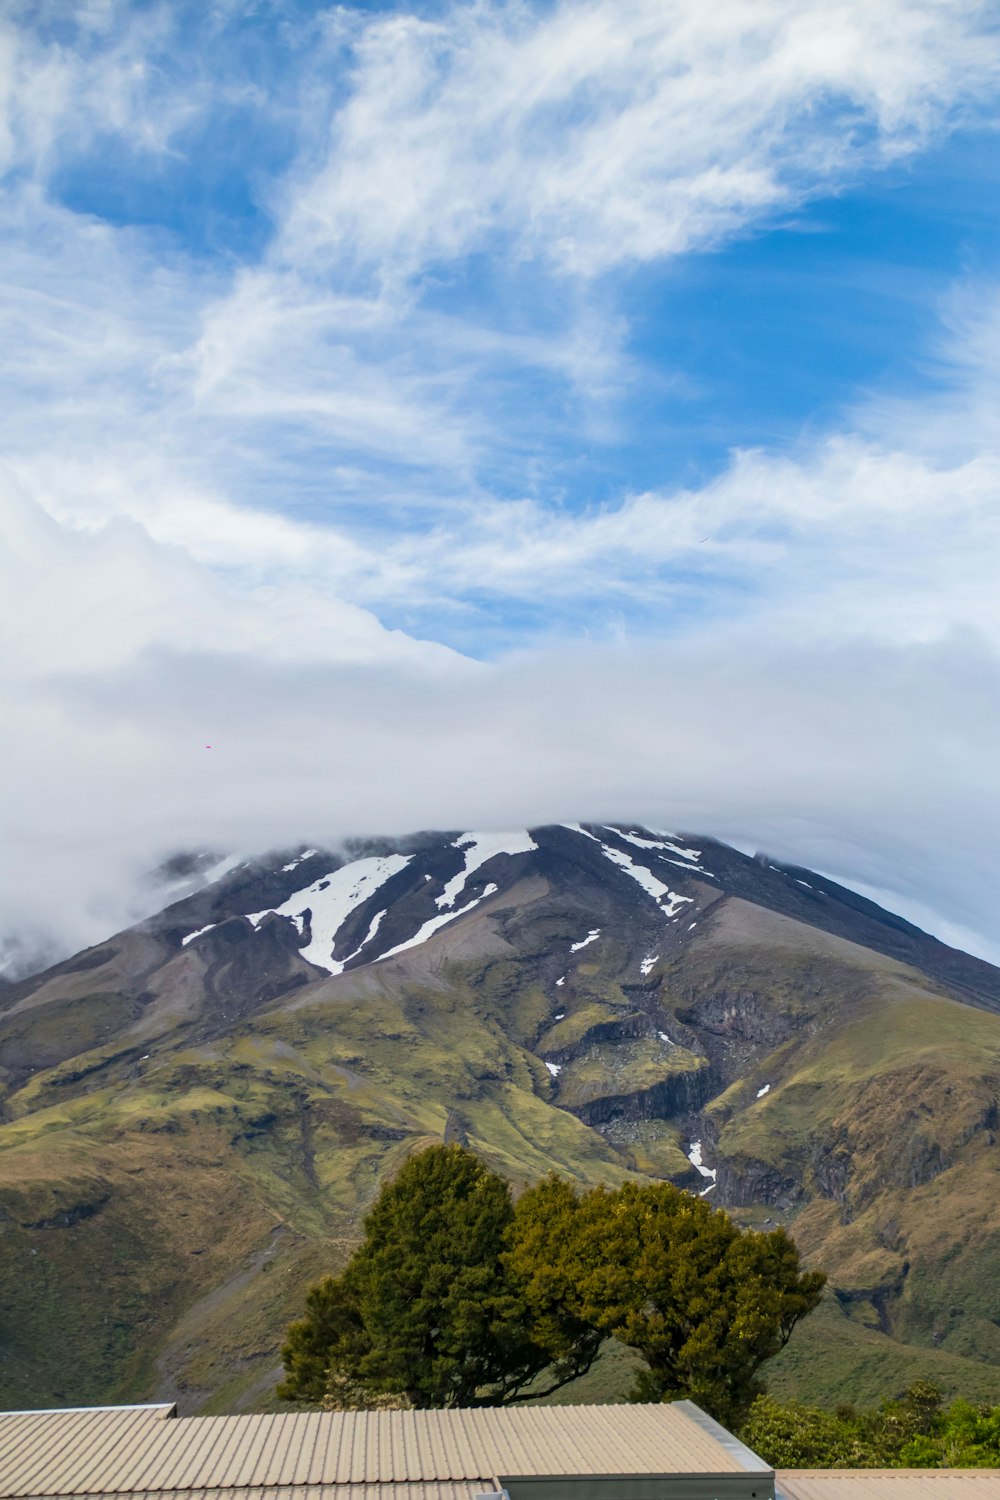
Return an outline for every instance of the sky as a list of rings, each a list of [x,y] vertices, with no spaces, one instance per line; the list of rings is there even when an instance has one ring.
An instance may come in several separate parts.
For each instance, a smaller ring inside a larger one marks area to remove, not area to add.
[[[1000,4],[995,0],[446,0],[323,6],[303,0],[8,0],[0,16],[0,932],[67,952],[105,936],[156,903],[144,875],[177,848],[253,852],[379,832],[624,820],[718,836],[832,874],[969,950],[1000,962],[1000,149]]]

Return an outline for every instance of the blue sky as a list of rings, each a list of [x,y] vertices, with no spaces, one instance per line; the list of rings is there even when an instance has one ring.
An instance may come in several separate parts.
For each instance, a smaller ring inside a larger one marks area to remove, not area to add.
[[[940,932],[1000,954],[992,897],[998,806],[998,510],[1000,10],[975,0],[593,0],[357,5],[21,0],[0,21],[0,498],[7,528],[7,783],[24,787],[6,839],[16,873],[0,884],[10,924],[43,927],[56,890],[67,942],[97,935],[132,902],[137,872],[177,840],[231,847],[384,829],[630,816],[719,833],[879,889]]]

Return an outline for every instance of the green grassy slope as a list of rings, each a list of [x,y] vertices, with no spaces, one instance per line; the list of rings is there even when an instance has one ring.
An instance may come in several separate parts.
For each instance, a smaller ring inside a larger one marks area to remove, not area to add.
[[[0,1405],[23,1406],[172,1397],[190,1411],[270,1405],[282,1331],[311,1280],[343,1263],[381,1181],[409,1150],[456,1131],[519,1187],[554,1167],[582,1183],[619,1182],[633,1172],[696,1182],[684,1151],[696,1133],[719,1168],[718,1195],[744,1223],[788,1223],[808,1260],[830,1272],[830,1297],[771,1367],[774,1390],[810,1401],[874,1401],[923,1375],[953,1394],[1000,1400],[1000,1199],[995,1131],[1000,1077],[1000,1017],[960,1004],[914,969],[740,901],[718,902],[683,949],[637,980],[639,958],[624,933],[586,951],[560,988],[538,979],[552,930],[565,945],[581,925],[554,919],[534,892],[506,909],[504,943],[482,916],[455,924],[447,938],[412,955],[301,988],[243,1015],[213,1009],[197,954],[140,945],[51,982],[22,1009],[0,1016]],[[634,1377],[635,1355],[611,1345],[587,1378],[559,1394],[562,1400],[622,1399]]]

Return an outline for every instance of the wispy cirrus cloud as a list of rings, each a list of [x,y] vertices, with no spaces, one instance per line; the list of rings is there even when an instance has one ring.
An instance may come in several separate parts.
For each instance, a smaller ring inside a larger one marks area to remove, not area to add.
[[[995,89],[1000,58],[986,5],[936,0],[797,4],[792,0],[724,0],[710,7],[693,7],[684,0],[591,0],[539,10],[526,5],[455,7],[436,20],[395,13],[371,21],[350,37],[352,67],[350,95],[330,120],[326,160],[292,177],[275,250],[276,259],[323,269],[333,254],[360,268],[375,267],[389,279],[463,257],[504,237],[511,251],[586,276],[626,262],[657,259],[714,243],[886,157],[913,150]]]

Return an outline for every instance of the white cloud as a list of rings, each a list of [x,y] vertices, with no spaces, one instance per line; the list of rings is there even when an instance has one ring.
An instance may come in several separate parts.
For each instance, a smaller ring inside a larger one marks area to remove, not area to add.
[[[82,155],[98,138],[117,138],[128,150],[158,157],[171,149],[173,136],[209,105],[209,95],[195,75],[186,89],[166,80],[154,60],[172,40],[176,19],[171,6],[160,4],[140,8],[115,0],[103,4],[82,5],[62,4],[46,13],[47,6],[14,4],[0,21],[0,173],[14,168],[26,169],[45,177],[65,154]]]
[[[354,37],[351,95],[331,122],[329,158],[318,171],[304,172],[286,207],[277,252],[287,263],[323,268],[333,255],[392,279],[482,248],[506,234],[516,251],[585,274],[706,246],[878,160],[910,150],[960,114],[964,103],[990,97],[1000,72],[1000,52],[987,5],[965,0],[719,0],[708,6],[685,0],[578,0],[538,10],[526,5],[453,7],[432,22],[397,13],[373,19]]]
[[[387,629],[367,610],[295,581],[231,591],[180,548],[156,543],[146,529],[133,521],[118,519],[90,534],[61,526],[8,480],[0,489],[5,547],[0,563],[0,595],[4,599],[3,626],[9,634],[4,674],[9,683],[98,682],[107,674],[133,667],[145,652],[216,656],[247,655],[284,666],[307,663],[390,664],[435,671],[453,667],[462,660],[444,647]],[[263,545],[282,528],[278,517],[263,525]]]
[[[997,660],[996,298],[989,286],[955,294],[938,397],[866,404],[836,431],[784,456],[747,451],[699,489],[621,495],[581,514],[556,491],[548,456],[554,437],[600,438],[645,374],[621,353],[628,339],[608,271],[719,244],[956,124],[998,78],[989,6],[954,0],[630,0],[445,7],[434,18],[336,11],[301,91],[297,158],[267,199],[277,238],[254,265],[189,254],[167,234],[109,227],[46,196],[58,168],[105,141],[163,156],[219,86],[246,92],[246,78],[164,79],[153,66],[174,11],[95,4],[77,13],[89,40],[75,50],[0,32],[0,158],[17,169],[6,189],[0,288],[0,430],[10,465],[1,497],[8,544],[0,580],[3,786],[11,793],[0,900],[10,922],[49,924],[70,945],[101,936],[130,910],[137,872],[177,844],[253,847],[378,830],[626,817],[729,835],[893,892],[996,943],[990,876],[996,841]],[[592,639],[570,648],[532,646],[487,667],[382,625],[377,617],[480,620],[494,610]],[[491,295],[461,304],[461,261],[489,250]]]
[[[554,820],[632,818],[730,837],[899,895],[974,933],[980,950],[996,954],[993,868],[1000,818],[995,789],[995,746],[1000,738],[1000,664],[995,650],[968,634],[925,644],[778,642],[765,624],[746,623],[696,640],[539,650],[484,667],[386,632],[361,612],[317,599],[233,598],[188,560],[126,527],[89,537],[50,534],[53,523],[23,504],[6,510],[7,529],[19,544],[3,584],[18,628],[3,648],[5,717],[0,774],[7,793],[0,906],[17,928],[47,929],[70,947],[97,939],[134,912],[139,873],[159,854],[191,844],[256,851],[277,844],[428,826],[512,826]]]

